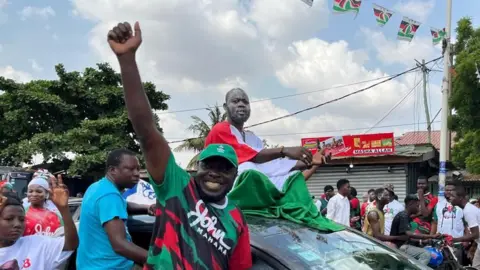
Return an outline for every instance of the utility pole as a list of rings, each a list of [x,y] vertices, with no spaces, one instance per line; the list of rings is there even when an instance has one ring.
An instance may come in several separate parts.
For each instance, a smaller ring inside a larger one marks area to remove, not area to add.
[[[427,89],[427,75],[430,70],[426,67],[424,58],[423,60],[422,58],[422,63],[420,64],[416,59],[415,61],[417,62],[417,66],[420,67],[423,74],[423,95],[425,112],[427,125],[428,139],[428,143],[431,144],[431,122],[430,117],[428,104]]]
[[[452,5],[452,0],[447,0],[446,15],[446,31],[445,38],[446,44],[444,52],[444,74],[442,88],[442,100],[441,123],[440,153],[439,187],[439,196],[444,197],[446,175],[447,173],[447,158],[448,154],[451,144],[448,140],[448,124],[447,124],[449,112],[448,102],[450,82],[451,78],[450,69],[451,65],[450,60],[450,39],[451,35]]]

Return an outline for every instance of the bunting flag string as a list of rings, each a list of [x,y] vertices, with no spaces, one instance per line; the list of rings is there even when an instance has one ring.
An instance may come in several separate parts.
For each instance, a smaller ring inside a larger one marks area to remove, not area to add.
[[[411,42],[419,28],[422,23],[414,20],[410,18],[404,16],[400,24],[399,29],[397,33],[397,39],[399,40]],[[352,12],[356,13],[355,18],[358,16],[362,3],[362,0],[333,0],[333,11],[336,13],[345,13]],[[379,26],[382,27],[388,23],[395,12],[389,9],[374,3],[372,3],[374,16]],[[446,36],[445,28],[439,29],[432,27],[431,26],[430,30],[432,38],[432,42],[434,46],[440,44]],[[300,0],[312,8],[314,0]]]
[[[411,19],[407,17],[403,17],[403,18],[400,24],[399,30],[397,35],[397,39],[411,42],[413,39],[417,31],[421,24],[421,23]]]
[[[361,0],[334,0],[333,10],[338,13],[352,12],[356,12],[358,14],[359,11],[361,6]]]
[[[446,34],[445,28],[441,29],[439,29],[431,27],[432,42],[434,46],[437,45],[445,38]]]
[[[383,27],[389,20],[392,16],[393,16],[394,12],[387,9],[383,7],[376,4],[373,4],[373,7],[374,15],[378,24],[378,25]]]

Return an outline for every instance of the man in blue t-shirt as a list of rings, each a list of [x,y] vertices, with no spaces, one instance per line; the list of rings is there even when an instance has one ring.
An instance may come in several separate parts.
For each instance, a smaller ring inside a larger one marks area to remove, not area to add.
[[[139,162],[134,152],[124,149],[117,149],[109,153],[106,164],[107,170],[106,176],[88,188],[83,198],[80,217],[79,234],[80,244],[78,248],[76,265],[78,270],[123,269],[131,269],[135,263],[144,264],[147,257],[147,251],[132,243],[126,224],[128,214],[153,214],[153,206],[140,205],[126,202],[121,193],[126,188],[132,188],[139,180]]]

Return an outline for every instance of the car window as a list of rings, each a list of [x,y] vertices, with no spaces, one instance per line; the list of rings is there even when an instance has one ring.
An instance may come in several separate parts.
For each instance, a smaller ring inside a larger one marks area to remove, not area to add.
[[[368,238],[347,230],[331,233],[325,233],[286,221],[251,217],[247,217],[251,237],[255,238],[256,242],[261,243],[268,249],[269,253],[273,254],[279,259],[294,265],[298,265],[306,269],[331,269],[340,270],[344,269],[367,270],[387,270],[391,269],[402,270],[414,270],[421,269],[412,261],[395,251],[385,247]]]
[[[75,212],[72,216],[73,221],[75,222],[79,221],[80,217],[81,206],[82,205],[78,206]]]

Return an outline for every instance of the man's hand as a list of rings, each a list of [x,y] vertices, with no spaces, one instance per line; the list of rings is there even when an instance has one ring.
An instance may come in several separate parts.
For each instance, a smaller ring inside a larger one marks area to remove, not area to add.
[[[419,198],[419,199],[424,196],[424,190],[423,189],[419,189],[417,190],[417,194]]]
[[[148,211],[148,215],[153,216],[155,215],[156,208],[156,204],[153,204],[149,206]]]
[[[438,239],[442,237],[442,234],[437,232],[438,233],[436,233],[432,235],[431,236],[432,239]]]
[[[112,50],[118,57],[126,54],[130,54],[134,55],[136,51],[142,43],[142,35],[139,23],[137,21],[134,26],[135,33],[133,33],[131,25],[127,22],[123,22],[125,23],[120,23],[108,32],[108,42]]]
[[[64,208],[68,207],[69,192],[67,187],[63,182],[62,176],[58,174],[56,181],[52,181],[51,186],[52,184],[52,188],[50,191],[50,198],[57,208]]]
[[[360,220],[360,217],[358,216],[354,217],[353,216],[350,220],[351,223],[354,223]]]
[[[286,147],[283,149],[283,153],[288,157],[292,159],[301,161],[305,163],[308,166],[312,165],[312,157],[313,159],[312,153],[303,147]]]
[[[318,152],[314,155],[313,154],[312,163],[314,165],[318,165],[327,164],[327,162],[326,157],[322,154],[324,153]]]

